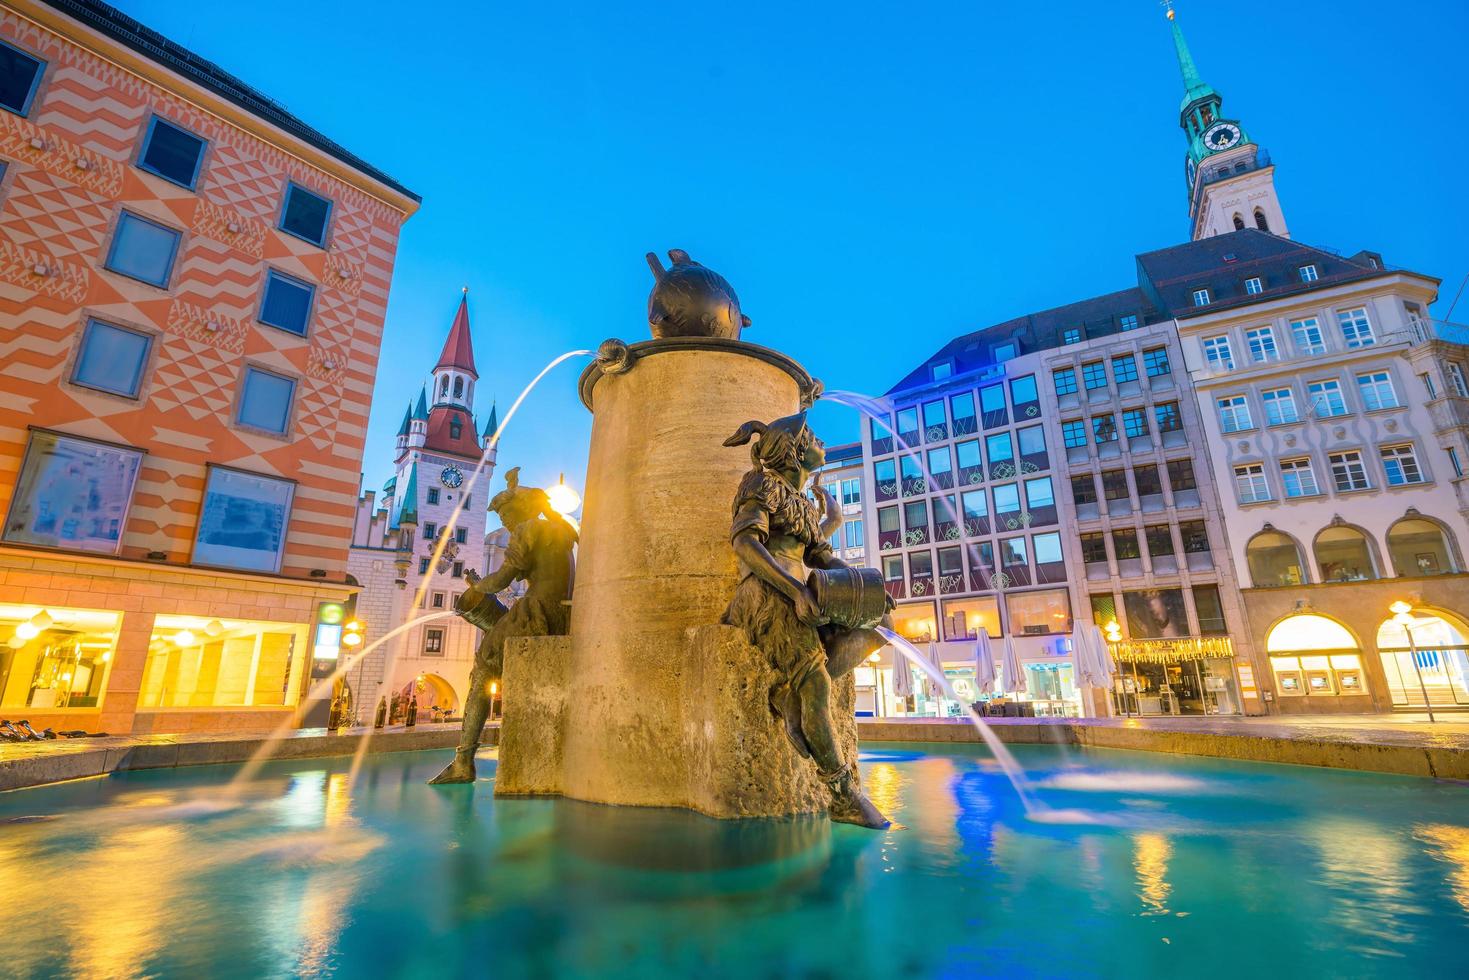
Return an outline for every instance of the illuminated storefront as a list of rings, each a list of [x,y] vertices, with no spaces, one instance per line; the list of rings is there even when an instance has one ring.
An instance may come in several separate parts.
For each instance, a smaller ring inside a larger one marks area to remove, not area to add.
[[[1466,628],[1444,615],[1424,610],[1418,610],[1408,614],[1406,623],[1395,617],[1384,622],[1378,630],[1376,642],[1387,684],[1387,691],[1393,708],[1421,708],[1427,705],[1434,708],[1469,707],[1469,644],[1466,640]]]
[[[150,641],[138,705],[140,710],[212,707],[279,707],[295,705],[299,699],[305,667],[306,627],[300,624],[256,622],[158,615]]]
[[[1361,698],[1362,704],[1355,710],[1371,710],[1369,684],[1364,670],[1362,653],[1356,638],[1342,624],[1331,618],[1313,613],[1303,613],[1285,617],[1267,634],[1266,645],[1277,698],[1282,712],[1354,710],[1346,703]]]
[[[120,618],[118,613],[68,608],[0,604],[0,632],[4,645],[0,647],[0,708],[59,709],[97,709],[101,704],[113,658]]]
[[[1120,670],[1114,681],[1114,706],[1117,714],[1143,716],[1166,715],[1239,715],[1243,709],[1244,683],[1236,673],[1233,646],[1229,637],[1187,637],[1164,639],[1121,640],[1114,629],[1111,633],[1113,655]]]

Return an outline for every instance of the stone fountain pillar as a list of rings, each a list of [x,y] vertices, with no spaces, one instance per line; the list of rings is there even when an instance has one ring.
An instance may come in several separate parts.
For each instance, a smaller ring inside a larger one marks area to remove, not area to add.
[[[748,450],[721,445],[743,422],[791,415],[810,405],[818,386],[796,362],[775,351],[737,340],[712,337],[670,337],[625,346],[612,341],[581,377],[580,395],[594,415],[569,636],[517,640],[507,644],[504,674],[505,706],[496,789],[498,796],[557,795],[601,803],[684,807],[718,817],[774,816],[824,811],[829,798],[811,763],[797,755],[767,705],[775,674],[738,629],[717,625],[737,583],[736,560],[730,546],[731,505],[740,479],[751,465]],[[856,758],[851,675],[835,689],[833,709],[848,758]]]

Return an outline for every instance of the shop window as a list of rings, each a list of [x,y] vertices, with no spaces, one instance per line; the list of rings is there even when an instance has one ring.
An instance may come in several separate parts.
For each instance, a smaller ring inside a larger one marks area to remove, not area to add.
[[[1072,628],[1069,592],[1065,589],[1009,593],[1005,598],[1011,636],[1056,634],[1071,632]]]
[[[993,596],[944,600],[943,605],[943,625],[944,639],[953,641],[975,639],[981,629],[993,637],[998,638],[1001,634],[999,622],[998,600]]]
[[[295,485],[292,481],[211,465],[208,470],[204,495],[191,561],[195,564],[271,573],[280,571]]]
[[[283,707],[297,704],[306,661],[307,628],[300,624],[243,621],[162,615],[155,618],[138,701],[139,708]]]
[[[1260,588],[1291,586],[1305,584],[1304,563],[1298,547],[1293,539],[1286,535],[1275,531],[1264,531],[1251,538],[1246,547],[1246,557],[1253,587]]]
[[[935,609],[932,602],[899,604],[892,612],[893,627],[895,632],[912,643],[927,643],[938,639]]]
[[[1275,681],[1277,695],[1282,698],[1367,693],[1359,646],[1355,638],[1340,623],[1323,616],[1304,613],[1290,616],[1276,624],[1267,636],[1266,647]]]
[[[1436,575],[1457,571],[1457,565],[1443,529],[1437,523],[1417,518],[1405,518],[1397,521],[1389,528],[1386,539],[1391,562],[1398,575],[1411,576]]]
[[[1316,537],[1314,547],[1322,582],[1341,582],[1371,580],[1378,578],[1368,541],[1363,533],[1355,528],[1345,525],[1325,528]]]
[[[5,542],[108,554],[117,554],[143,455],[140,451],[36,429],[31,434],[3,530]]]
[[[67,608],[0,604],[0,634],[7,642],[0,643],[0,708],[24,708],[44,710],[100,707],[115,650],[121,613]]]
[[[1122,593],[1126,614],[1128,635],[1135,639],[1174,638],[1191,635],[1182,589],[1149,589]]]
[[[1104,593],[1089,595],[1089,601],[1093,622],[1100,627],[1116,620],[1117,616],[1116,609],[1116,596],[1112,593]]]
[[[1462,624],[1427,610],[1413,610],[1406,625],[1392,617],[1382,623],[1377,634],[1377,646],[1393,707],[1469,707],[1469,639]]]

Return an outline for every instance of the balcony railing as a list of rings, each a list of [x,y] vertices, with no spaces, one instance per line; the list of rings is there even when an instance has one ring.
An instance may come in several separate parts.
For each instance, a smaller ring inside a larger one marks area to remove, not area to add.
[[[1386,340],[1404,339],[1414,347],[1436,340],[1449,343],[1469,346],[1469,325],[1434,319],[1418,318],[1410,319],[1402,332],[1391,335]]]

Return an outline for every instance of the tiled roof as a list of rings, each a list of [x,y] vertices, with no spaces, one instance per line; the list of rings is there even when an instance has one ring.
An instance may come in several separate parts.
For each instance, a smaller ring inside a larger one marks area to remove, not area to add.
[[[437,405],[429,413],[424,448],[430,450],[478,461],[482,451],[475,428],[473,418],[467,410],[455,406]],[[458,436],[454,435],[454,421],[458,420]]]
[[[478,375],[475,367],[467,307],[467,289],[457,311],[443,349],[434,370],[445,368],[452,368],[464,371],[477,379]]]
[[[420,196],[308,125],[269,97],[211,62],[190,51],[99,0],[43,0],[47,5],[129,47],[159,64],[196,83],[416,202],[422,201]]]

